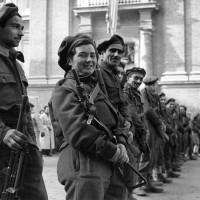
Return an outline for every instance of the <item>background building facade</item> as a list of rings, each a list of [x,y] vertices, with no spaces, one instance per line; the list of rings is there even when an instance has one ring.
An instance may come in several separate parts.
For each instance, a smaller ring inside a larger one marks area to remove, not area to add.
[[[159,76],[159,83],[163,92],[165,92],[168,98],[172,97],[176,99],[178,103],[186,105],[190,113],[200,112],[200,108],[199,104],[200,98],[200,58],[198,54],[200,51],[200,42],[199,38],[200,32],[200,4],[197,0],[119,0],[116,34],[120,35],[124,38],[126,45],[126,52],[123,59],[127,64],[127,68],[134,66],[144,67],[149,75]],[[84,32],[93,36],[97,44],[111,36],[107,32],[106,14],[108,10],[108,0],[39,0],[35,1],[31,0],[13,0],[19,7],[21,13],[25,24],[25,35],[21,43],[19,48],[25,55],[26,62],[23,66],[29,81],[29,91],[30,101],[34,103],[37,109],[41,109],[49,100],[53,88],[58,79],[63,77],[64,73],[58,66],[57,62],[58,58],[57,54],[58,48],[63,38],[69,35],[74,35],[79,32]]]

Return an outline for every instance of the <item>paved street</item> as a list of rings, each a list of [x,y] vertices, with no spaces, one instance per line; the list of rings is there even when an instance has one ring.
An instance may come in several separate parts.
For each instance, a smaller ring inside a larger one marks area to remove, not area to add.
[[[164,189],[164,193],[160,194],[151,194],[147,197],[140,198],[142,197],[137,197],[138,200],[200,200],[200,158],[196,161],[188,161],[182,166],[182,170],[181,177],[177,179],[173,179],[173,183],[171,184],[165,184],[162,188]],[[56,167],[58,156],[56,156],[48,157],[44,156],[44,170],[43,174],[47,189],[48,194],[49,196],[49,200],[65,200],[65,193],[63,188],[59,183],[57,179],[56,171]]]

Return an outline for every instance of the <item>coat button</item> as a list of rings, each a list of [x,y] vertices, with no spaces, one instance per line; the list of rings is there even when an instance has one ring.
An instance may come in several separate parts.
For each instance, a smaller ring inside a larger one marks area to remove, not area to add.
[[[3,83],[7,82],[6,81],[5,77],[3,77]]]

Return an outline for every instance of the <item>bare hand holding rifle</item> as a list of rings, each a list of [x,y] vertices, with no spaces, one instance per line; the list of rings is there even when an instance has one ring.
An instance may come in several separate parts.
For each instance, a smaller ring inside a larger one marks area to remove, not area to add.
[[[22,98],[22,105],[21,107],[17,125],[16,129],[10,129],[6,134],[3,140],[4,143],[8,145],[11,149],[11,152],[8,167],[4,169],[0,172],[5,174],[5,178],[3,190],[0,200],[20,200],[20,198],[18,195],[18,191],[20,188],[22,184],[24,172],[23,168],[25,164],[25,156],[27,152],[27,144],[25,134],[24,136],[22,132],[23,130],[23,118],[26,111],[26,105],[28,100],[27,96],[23,95]]]

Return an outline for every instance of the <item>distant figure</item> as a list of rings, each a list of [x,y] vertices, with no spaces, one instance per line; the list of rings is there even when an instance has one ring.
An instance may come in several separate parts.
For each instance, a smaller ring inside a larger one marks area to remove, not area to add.
[[[40,118],[40,115],[35,112],[34,113],[34,108],[35,106],[31,103],[30,102],[30,107],[31,115],[33,123],[34,130],[35,132],[36,138],[37,148],[38,146],[40,153],[41,151],[40,137],[40,133],[42,132],[41,128],[42,130],[42,122]]]
[[[44,112],[44,110],[40,110],[39,113],[41,116]]]
[[[40,140],[41,144],[42,152],[43,155],[51,156],[52,154],[53,149],[55,149],[55,142],[54,137],[53,130],[49,113],[49,107],[47,106],[44,107],[44,112],[40,117],[42,121],[43,131],[41,134]]]
[[[199,143],[200,129],[200,122],[199,124],[200,118],[200,114],[198,113],[196,113],[193,118],[191,122],[192,133],[193,145],[194,143],[193,152],[194,155],[197,159],[199,152],[199,147],[200,141]]]

